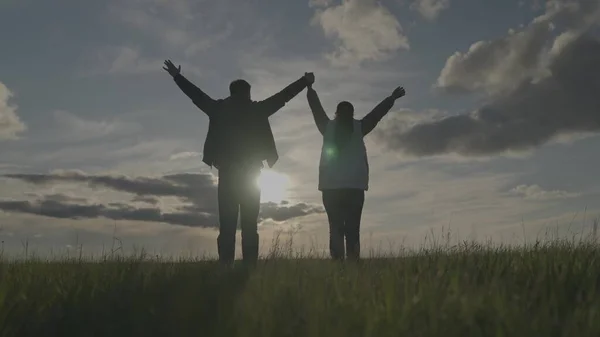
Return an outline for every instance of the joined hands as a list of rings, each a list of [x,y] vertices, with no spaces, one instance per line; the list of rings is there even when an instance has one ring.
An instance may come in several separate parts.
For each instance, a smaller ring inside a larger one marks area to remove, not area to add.
[[[314,73],[310,72],[305,72],[304,78],[306,82],[308,87],[310,87],[314,84],[315,80],[315,78]]]

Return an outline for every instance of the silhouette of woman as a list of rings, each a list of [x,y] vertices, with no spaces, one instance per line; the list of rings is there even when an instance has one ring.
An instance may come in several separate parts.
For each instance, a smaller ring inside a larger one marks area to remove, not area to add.
[[[354,107],[350,102],[342,101],[337,106],[334,119],[330,120],[323,108],[316,92],[310,82],[307,93],[308,102],[318,129],[323,136],[323,140],[319,168],[319,182],[318,187],[322,194],[323,203],[328,217],[330,234],[330,254],[333,259],[343,260],[345,257],[354,260],[358,260],[360,256],[360,225],[365,197],[365,193],[368,189],[369,177],[369,168],[364,136],[371,132],[379,122],[393,107],[395,100],[405,95],[405,90],[401,87],[396,88],[390,96],[385,99],[363,118],[359,120],[354,118]]]

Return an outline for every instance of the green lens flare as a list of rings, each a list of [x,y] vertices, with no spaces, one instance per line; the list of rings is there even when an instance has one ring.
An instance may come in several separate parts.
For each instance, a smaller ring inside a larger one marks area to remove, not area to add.
[[[332,158],[336,156],[336,152],[335,148],[331,147],[327,148],[325,152],[327,156],[328,157]]]

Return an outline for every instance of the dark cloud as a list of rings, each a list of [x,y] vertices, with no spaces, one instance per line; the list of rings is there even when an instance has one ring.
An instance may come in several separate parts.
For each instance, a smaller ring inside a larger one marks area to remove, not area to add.
[[[158,198],[150,196],[136,196],[131,200],[134,202],[139,202],[146,203],[154,205],[158,204],[159,200]]]
[[[567,39],[575,38],[587,31],[597,23],[600,12],[600,1],[590,1],[572,2],[560,0],[548,0],[544,13],[532,20],[530,24],[518,30],[511,30],[508,35],[491,40],[485,40],[474,42],[466,52],[457,52],[449,57],[436,83],[437,88],[449,93],[464,93],[482,90],[489,92],[501,92],[513,89],[523,81],[530,80],[545,73],[544,64],[548,56],[548,49],[554,39],[553,48],[558,48]],[[555,39],[557,27],[561,28],[564,32]]]
[[[136,208],[126,204],[116,203],[110,203],[109,205],[95,204],[75,204],[62,202],[50,199],[43,199],[35,201],[0,201],[0,210],[11,212],[25,213],[55,218],[72,219],[76,219],[105,218],[113,220],[124,220],[143,221],[167,223],[186,226],[201,227],[215,227],[217,224],[217,219],[214,214],[202,213],[162,213],[159,209],[153,208]]]
[[[11,212],[25,213],[51,217],[76,219],[87,218],[106,218],[114,220],[130,220],[158,222],[197,227],[218,227],[217,204],[217,189],[211,174],[176,174],[159,177],[135,177],[104,175],[88,175],[82,172],[72,171],[49,174],[8,174],[4,177],[21,180],[36,185],[64,183],[82,183],[94,188],[101,187],[133,194],[132,202],[142,202],[156,206],[160,197],[176,197],[185,202],[174,212],[163,212],[157,207],[137,207],[132,204],[117,202],[102,204],[92,204],[86,199],[57,194],[38,196],[35,201],[0,201],[0,210]],[[261,208],[260,220],[270,219],[281,221],[310,214],[324,212],[321,208],[304,203],[292,204],[285,202],[280,204],[270,203],[263,204]]]
[[[202,211],[213,211],[217,208],[216,199],[216,187],[214,183],[212,175],[206,174],[188,174],[188,173],[168,175],[161,177],[134,177],[111,175],[89,175],[76,171],[70,171],[51,174],[11,174],[5,175],[5,177],[22,180],[37,185],[52,184],[61,182],[84,183],[91,187],[102,187],[133,194],[137,197],[166,197],[170,196],[180,198],[197,206]]]
[[[82,204],[88,203],[88,199],[80,197],[77,197],[60,193],[52,194],[45,194],[45,195],[37,193],[25,193],[26,195],[38,198],[42,197],[46,200],[48,200],[65,203],[84,203]]]
[[[324,209],[319,206],[311,205],[304,203],[290,204],[285,202],[278,204],[270,202],[268,203],[263,203],[261,207],[261,212],[260,216],[261,220],[270,219],[277,221],[284,221],[293,218],[300,217],[311,214],[316,213],[323,213]]]
[[[104,207],[100,205],[71,205],[51,200],[44,200],[39,202],[33,203],[29,201],[0,201],[0,209],[7,211],[34,214],[57,218],[69,218],[73,219],[82,218],[93,218],[98,217]]]
[[[549,66],[550,75],[535,83],[524,81],[514,90],[495,97],[490,102],[471,114],[451,116],[430,122],[418,124],[410,128],[393,122],[382,128],[377,135],[390,149],[418,156],[423,156],[454,153],[466,156],[486,156],[505,152],[526,150],[542,145],[557,136],[586,132],[598,132],[600,128],[600,61],[600,42],[587,36],[582,36],[564,45],[552,59]]]

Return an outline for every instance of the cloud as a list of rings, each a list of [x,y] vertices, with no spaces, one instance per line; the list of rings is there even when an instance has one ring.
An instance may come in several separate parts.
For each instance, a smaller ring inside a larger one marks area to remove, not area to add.
[[[9,100],[14,94],[0,81],[0,140],[7,139],[18,139],[18,134],[26,130],[26,126],[20,119],[16,113],[17,107],[8,103]]]
[[[170,156],[170,160],[176,160],[187,159],[196,157],[200,156],[200,153],[196,152],[191,152],[187,151],[189,152],[181,152],[174,154]]]
[[[312,20],[313,25],[319,25],[327,38],[333,39],[336,43],[336,51],[328,54],[327,58],[335,65],[341,65],[345,66],[359,64],[365,61],[378,61],[386,59],[395,52],[401,49],[409,49],[408,39],[403,33],[401,25],[392,13],[376,0],[343,0],[339,5],[317,10]]]
[[[551,200],[571,198],[577,197],[581,195],[580,193],[573,193],[565,191],[559,190],[548,191],[544,189],[537,185],[519,185],[510,190],[511,194],[517,195],[529,200],[536,200],[540,201],[545,200]]]
[[[206,78],[208,73],[216,78],[221,78],[223,74],[216,71],[213,65],[226,63],[235,66],[235,62],[242,55],[261,54],[270,48],[276,24],[271,17],[265,19],[263,10],[248,1],[201,1],[179,0],[170,1],[156,0],[123,0],[109,2],[107,17],[125,30],[127,34],[133,34],[137,40],[149,39],[150,44],[113,46],[94,50],[86,59],[86,63],[95,62],[99,65],[93,69],[93,75],[110,72],[114,74],[136,74],[152,72],[162,72],[162,63],[166,57],[183,67],[184,73],[197,75]]]
[[[3,177],[21,180],[36,185],[43,185],[65,183],[81,183],[93,188],[106,188],[135,195],[131,202],[142,202],[156,206],[159,197],[175,197],[183,202],[177,206],[177,212],[164,212],[156,207],[137,207],[133,205],[119,202],[114,202],[104,205],[61,195],[42,196],[33,201],[0,201],[0,209],[7,211],[34,214],[58,218],[98,218],[102,217],[115,220],[130,220],[159,222],[185,226],[204,227],[217,227],[217,190],[214,178],[211,174],[199,174],[185,173],[166,175],[159,177],[129,177],[121,175],[89,175],[79,171],[58,171],[50,174],[8,174]],[[263,204],[260,215],[261,220],[271,219],[275,221],[283,221],[310,214],[323,212],[322,208],[303,203],[293,204],[284,202],[280,204],[271,203]]]
[[[185,25],[189,23],[194,17],[190,10],[187,1],[175,1],[176,5],[161,1],[150,0],[150,1],[127,0],[118,2],[118,5],[112,5],[108,8],[112,14],[123,22],[144,32],[158,37],[163,42],[168,45],[179,47],[189,45],[193,38],[185,28]]]
[[[61,193],[53,193],[55,194],[51,194],[43,195],[42,197],[46,200],[63,203],[88,203],[88,199],[74,196]],[[41,196],[35,195],[39,198]]]
[[[151,60],[142,58],[139,48],[128,46],[119,46],[117,47],[106,47],[98,52],[96,61],[102,69],[111,74],[120,73],[128,73],[132,74],[153,72],[160,71],[162,64],[161,60]]]
[[[132,198],[132,202],[136,202],[145,203],[149,204],[156,205],[159,203],[159,199],[155,197],[151,196],[139,196],[139,195]]]
[[[309,7],[313,8],[314,7],[327,7],[333,4],[334,0],[309,0]]]
[[[124,46],[109,46],[96,49],[86,55],[83,60],[83,64],[79,72],[79,76],[86,77],[105,74],[116,75],[124,74],[131,75],[155,73],[163,72],[163,59],[155,58],[149,58],[144,55],[139,47],[122,45]],[[179,62],[186,72],[197,75],[202,75],[203,71],[198,67],[186,62]]]
[[[208,8],[206,7],[207,3],[203,2],[203,10],[199,11],[194,2],[185,0],[166,1],[160,0],[124,0],[110,6],[109,9],[112,15],[128,25],[146,34],[155,38],[166,47],[170,49],[174,48],[183,49],[186,56],[190,57],[209,48],[226,39],[232,34],[234,29],[233,24],[222,16],[225,4],[217,3]],[[204,33],[198,35],[199,31]]]
[[[535,83],[524,81],[514,90],[494,97],[491,101],[472,113],[451,116],[425,123],[418,124],[408,129],[393,121],[380,128],[377,138],[384,142],[388,148],[416,156],[425,156],[454,153],[466,156],[486,156],[514,151],[519,152],[530,150],[547,142],[561,135],[596,132],[600,131],[600,99],[598,95],[600,91],[600,41],[584,36],[566,45],[552,61],[549,67],[550,75]]]
[[[53,112],[53,117],[61,131],[60,136],[60,140],[67,140],[71,142],[76,142],[96,140],[110,136],[130,135],[139,131],[142,127],[135,123],[116,120],[109,121],[103,120],[91,120],[82,118],[68,111],[57,110]]]
[[[290,203],[285,201],[279,204],[271,202],[266,203],[262,204],[261,209],[261,219],[271,219],[275,221],[285,221],[292,218],[300,217],[311,214],[318,213],[323,213],[324,211],[323,207],[319,206],[311,205],[306,203],[288,204]]]
[[[34,201],[0,201],[0,210],[14,212],[38,215],[55,218],[76,219],[106,218],[113,220],[124,220],[158,222],[185,226],[198,227],[216,227],[217,220],[214,214],[206,213],[175,212],[171,213],[164,213],[156,208],[137,208],[126,204],[118,203],[111,203],[110,205],[92,204],[82,204],[68,203],[50,199],[43,199]]]
[[[450,4],[450,0],[416,0],[410,4],[410,9],[415,10],[421,14],[425,18],[428,20],[435,20],[439,16],[441,12],[449,8]]]
[[[448,58],[445,65],[438,78],[435,86],[444,91],[452,93],[460,93],[477,91],[481,90],[493,94],[512,90],[526,80],[534,81],[549,74],[546,68],[551,56],[557,53],[557,47],[565,44],[563,40],[567,37],[573,40],[585,33],[591,27],[598,22],[600,11],[600,2],[596,1],[577,2],[558,0],[552,0],[547,3],[545,13],[537,17],[521,31],[510,30],[508,35],[494,40],[486,41],[479,41],[472,44],[466,53],[457,52]],[[565,35],[555,40],[555,46],[551,47],[556,28],[562,27]],[[554,53],[549,53],[550,49],[554,49]]]
[[[167,175],[160,177],[130,177],[122,175],[89,175],[79,171],[60,171],[50,174],[9,174],[4,176],[38,185],[45,185],[63,182],[82,183],[94,188],[101,187],[132,194],[136,196],[177,197],[182,199],[199,207],[200,211],[211,212],[217,208],[216,199],[216,188],[212,174],[198,174],[186,173]]]

